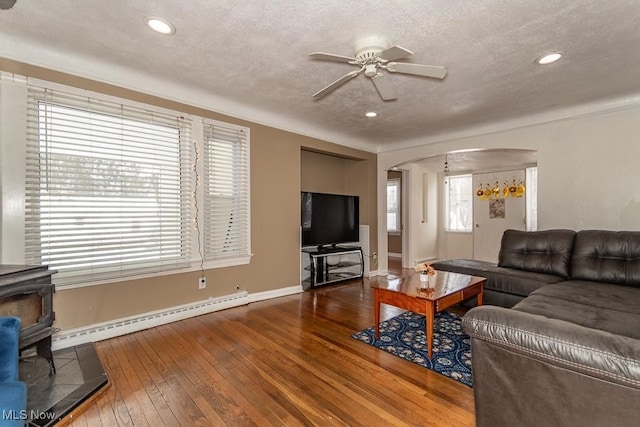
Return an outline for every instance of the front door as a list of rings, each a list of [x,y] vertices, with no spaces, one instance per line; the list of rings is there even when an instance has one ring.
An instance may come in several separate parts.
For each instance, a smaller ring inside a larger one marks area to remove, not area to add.
[[[477,174],[473,176],[474,192],[473,213],[474,217],[473,240],[473,251],[474,259],[484,261],[497,262],[503,232],[507,229],[525,230],[526,226],[525,214],[526,210],[525,196],[517,197],[518,192],[509,192],[509,187],[516,186],[516,191],[519,184],[525,185],[525,169],[517,170]],[[488,188],[492,195],[488,200],[485,196],[481,200],[476,193],[481,187],[485,192]],[[506,184],[508,197],[504,197],[504,190]],[[493,192],[496,187],[499,191]]]

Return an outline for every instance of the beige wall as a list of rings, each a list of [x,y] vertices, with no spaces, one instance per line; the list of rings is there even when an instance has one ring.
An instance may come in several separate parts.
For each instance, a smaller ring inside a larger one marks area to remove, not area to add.
[[[0,70],[108,94],[204,117],[250,127],[251,133],[251,248],[254,255],[249,265],[206,270],[207,288],[199,291],[197,284],[198,272],[171,275],[58,291],[53,299],[56,318],[55,326],[63,330],[111,320],[236,292],[236,286],[251,293],[273,290],[298,285],[300,274],[299,229],[300,225],[301,153],[302,148],[329,153],[349,159],[343,169],[342,179],[345,191],[361,195],[361,222],[370,225],[371,247],[377,248],[376,195],[377,154],[361,151],[242,120],[149,95],[45,69],[0,58]],[[330,171],[323,176],[333,175],[333,165],[316,165],[316,173],[321,173],[324,166]]]
[[[342,157],[337,154],[328,154],[302,149],[301,154],[301,191],[353,195],[360,196],[360,224],[372,226],[372,219],[376,219],[375,188],[371,186],[375,181],[375,171],[373,167],[376,158],[369,153],[359,158],[347,157]]]
[[[300,154],[301,156],[301,191],[305,191],[323,193],[346,194],[346,174],[347,160],[341,157],[306,150],[302,150]]]
[[[389,234],[388,237],[389,253],[392,254],[401,254],[402,252],[402,238],[401,234]]]
[[[347,161],[345,177],[346,184],[345,189],[347,194],[354,194],[360,196],[360,225],[369,225],[371,233],[370,239],[376,239],[370,241],[370,251],[377,251],[377,201],[375,188],[376,178],[376,170],[372,170],[372,165],[376,163],[375,158],[367,160],[357,160]]]

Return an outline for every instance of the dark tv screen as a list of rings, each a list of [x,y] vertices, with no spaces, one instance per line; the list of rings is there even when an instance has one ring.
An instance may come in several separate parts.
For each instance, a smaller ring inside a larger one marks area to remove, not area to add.
[[[302,242],[303,246],[318,245],[324,245],[355,242],[359,241],[359,196],[354,196],[306,192],[301,193],[301,208]]]

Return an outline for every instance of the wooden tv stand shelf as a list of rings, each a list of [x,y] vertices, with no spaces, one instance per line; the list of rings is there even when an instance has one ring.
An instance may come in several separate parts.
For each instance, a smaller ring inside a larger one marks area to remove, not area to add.
[[[312,289],[316,287],[353,279],[362,278],[364,270],[363,254],[361,248],[356,246],[328,246],[321,249],[315,247],[302,249],[303,255],[303,270],[302,285],[305,290]]]

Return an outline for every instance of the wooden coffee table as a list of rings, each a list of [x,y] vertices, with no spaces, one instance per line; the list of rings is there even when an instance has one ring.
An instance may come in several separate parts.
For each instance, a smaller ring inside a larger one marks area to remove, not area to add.
[[[418,273],[402,277],[389,277],[371,285],[374,290],[374,311],[376,339],[379,339],[380,309],[380,304],[384,303],[420,314],[426,315],[426,331],[428,354],[430,359],[432,355],[434,320],[435,314],[465,300],[477,296],[478,305],[482,305],[483,295],[483,288],[486,278],[442,271],[437,271],[432,285],[428,288],[426,282],[420,282]]]

